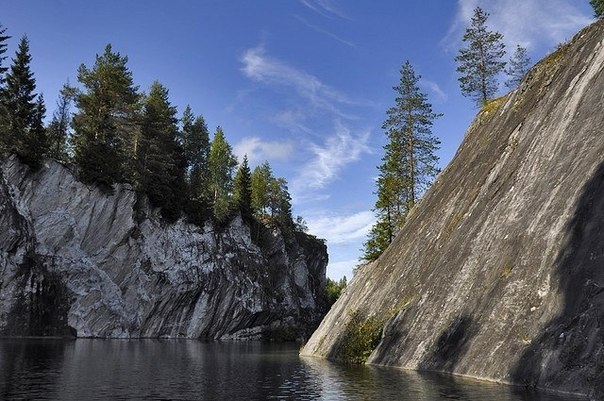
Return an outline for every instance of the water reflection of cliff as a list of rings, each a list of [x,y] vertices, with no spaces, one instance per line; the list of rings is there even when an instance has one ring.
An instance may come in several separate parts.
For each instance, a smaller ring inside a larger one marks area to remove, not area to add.
[[[259,400],[275,399],[296,400],[394,400],[417,401],[457,400],[472,401],[563,401],[559,398],[527,393],[514,394],[512,388],[476,381],[457,379],[437,374],[422,374],[375,366],[347,366],[312,358],[299,358],[297,345],[293,344],[242,342],[212,343],[190,340],[79,340],[73,341],[49,340],[0,339],[0,399],[75,400]]]

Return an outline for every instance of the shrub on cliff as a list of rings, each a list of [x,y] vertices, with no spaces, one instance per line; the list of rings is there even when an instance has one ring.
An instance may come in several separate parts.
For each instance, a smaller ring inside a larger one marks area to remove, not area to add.
[[[351,314],[350,319],[347,324],[340,344],[336,352],[336,359],[340,360],[346,363],[359,364],[365,363],[370,355],[380,342],[384,325],[384,321],[376,316],[367,316],[359,310]]]

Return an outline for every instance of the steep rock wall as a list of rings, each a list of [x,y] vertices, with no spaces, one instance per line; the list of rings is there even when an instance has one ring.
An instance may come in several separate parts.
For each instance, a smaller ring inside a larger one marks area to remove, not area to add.
[[[303,355],[339,358],[350,334],[350,322],[357,316],[384,323],[381,338],[367,362],[411,369],[443,371],[491,380],[604,397],[604,185],[604,21],[599,21],[576,35],[574,39],[534,67],[517,90],[485,106],[471,126],[457,154],[411,214],[395,241],[377,261],[360,269],[342,297],[337,301],[302,351]]]
[[[0,187],[0,335],[76,335],[82,337],[178,337],[215,339],[298,338],[307,337],[317,325],[324,311],[323,293],[327,256],[325,244],[314,237],[299,233],[286,237],[276,230],[269,234],[262,248],[252,242],[249,227],[237,217],[225,230],[217,231],[209,224],[199,227],[180,221],[168,225],[126,185],[118,185],[111,196],[80,183],[68,169],[54,161],[48,161],[40,171],[34,173],[12,156],[2,164]]]

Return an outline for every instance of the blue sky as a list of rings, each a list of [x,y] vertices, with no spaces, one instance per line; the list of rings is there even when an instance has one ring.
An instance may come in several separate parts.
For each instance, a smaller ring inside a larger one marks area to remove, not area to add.
[[[219,124],[238,156],[248,155],[252,167],[268,159],[276,175],[288,180],[295,215],[305,217],[311,233],[326,239],[330,256],[328,275],[333,278],[351,277],[367,233],[373,223],[374,183],[386,138],[381,128],[386,110],[394,104],[393,86],[398,83],[400,65],[408,59],[422,78],[420,84],[436,112],[445,114],[435,122],[434,131],[442,143],[439,154],[442,168],[451,160],[477,110],[472,102],[460,95],[454,60],[473,9],[478,5],[490,13],[489,27],[503,33],[510,55],[517,44],[526,47],[535,62],[593,20],[589,0],[236,0],[148,0],[144,1],[122,0],[87,1],[69,0],[4,0],[0,22],[14,38],[8,43],[11,58],[21,35],[28,34],[38,92],[43,92],[50,115],[53,111],[60,87],[66,82],[77,83],[77,69],[80,64],[93,65],[95,56],[109,43],[123,55],[127,55],[136,84],[146,91],[155,79],[169,88],[171,101],[181,112],[188,103],[196,114],[203,115],[212,132]]]

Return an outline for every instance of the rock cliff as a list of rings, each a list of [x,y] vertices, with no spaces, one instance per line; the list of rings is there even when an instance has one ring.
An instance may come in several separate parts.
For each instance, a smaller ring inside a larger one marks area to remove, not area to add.
[[[599,21],[580,32],[574,39],[537,64],[515,91],[486,105],[470,127],[456,155],[411,214],[394,242],[376,262],[363,266],[305,346],[302,355],[341,359],[353,333],[352,326],[372,322],[381,329],[367,363],[421,370],[442,371],[484,379],[567,392],[587,394],[600,399],[604,398],[604,111],[604,21]]]
[[[285,236],[276,230],[268,233],[261,248],[251,240],[249,227],[238,218],[218,232],[209,222],[201,228],[181,221],[169,225],[126,185],[118,185],[111,196],[78,182],[68,168],[49,160],[40,171],[35,173],[12,157],[2,163],[0,182],[0,335],[76,335],[80,337],[178,337],[217,339],[298,338],[308,336],[317,325],[324,312],[323,294],[327,256],[325,244],[314,237],[299,233]]]

